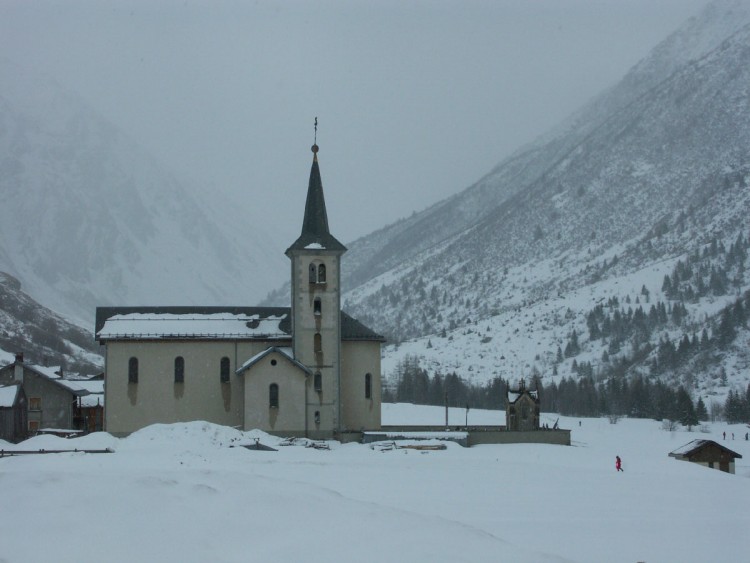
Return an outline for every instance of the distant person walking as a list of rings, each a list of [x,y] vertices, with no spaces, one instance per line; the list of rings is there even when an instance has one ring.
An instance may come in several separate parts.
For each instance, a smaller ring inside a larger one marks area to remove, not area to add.
[[[616,457],[616,464],[615,462],[616,469],[618,472],[622,471],[623,472],[621,459],[618,454]]]

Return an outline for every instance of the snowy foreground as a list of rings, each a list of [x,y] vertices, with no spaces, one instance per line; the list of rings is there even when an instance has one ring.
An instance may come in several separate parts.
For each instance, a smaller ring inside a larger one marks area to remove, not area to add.
[[[521,445],[480,446],[468,449],[449,443],[447,450],[424,452],[408,449],[381,451],[365,445],[329,443],[330,451],[291,445],[272,453],[228,446],[251,443],[256,439],[277,448],[280,440],[257,431],[247,433],[202,422],[150,427],[121,440],[101,432],[71,441],[42,435],[19,445],[0,444],[3,449],[113,448],[114,454],[72,453],[7,457],[0,459],[0,562],[242,562],[246,561],[363,562],[371,561],[440,562],[466,561],[695,562],[746,560],[750,542],[750,443],[743,440],[747,427],[714,424],[708,433],[662,430],[661,423],[645,420],[620,420],[615,426],[603,419],[561,419],[561,427],[573,429],[573,446]],[[722,443],[743,455],[733,476],[667,457],[669,452],[697,437],[721,440],[722,431],[737,438]],[[440,423],[445,419],[441,408],[384,404],[383,423]],[[502,423],[502,413],[471,410],[469,424]],[[622,456],[625,473],[615,473],[614,455]],[[451,425],[464,420],[464,410],[451,411]]]

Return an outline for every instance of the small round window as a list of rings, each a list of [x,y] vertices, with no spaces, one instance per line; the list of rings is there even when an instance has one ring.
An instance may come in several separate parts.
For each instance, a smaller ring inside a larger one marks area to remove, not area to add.
[[[272,366],[276,366],[277,365],[277,361],[276,359],[272,359],[271,362],[270,362]]]

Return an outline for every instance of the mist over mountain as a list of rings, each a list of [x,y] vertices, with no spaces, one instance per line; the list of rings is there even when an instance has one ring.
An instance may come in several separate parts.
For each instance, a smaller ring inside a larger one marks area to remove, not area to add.
[[[20,279],[28,293],[44,304],[86,326],[92,326],[95,306],[118,304],[204,304],[252,303],[284,279],[288,267],[283,257],[270,252],[266,235],[254,226],[246,205],[212,199],[210,194],[185,184],[85,103],[53,82],[0,58],[0,187],[0,269]]]
[[[419,356],[436,371],[456,371],[464,377],[485,380],[498,376],[514,379],[532,374],[571,374],[582,361],[593,365],[592,373],[606,372],[619,361],[626,373],[661,374],[683,381],[692,370],[691,386],[714,392],[715,383],[747,379],[747,334],[741,321],[732,342],[710,357],[702,356],[700,370],[695,369],[696,353],[679,366],[658,365],[658,346],[664,339],[676,346],[683,337],[706,331],[709,342],[717,332],[722,311],[739,303],[750,286],[741,256],[750,235],[750,106],[750,8],[746,2],[721,2],[712,4],[658,46],[620,81],[539,140],[517,151],[466,191],[352,244],[344,260],[345,309],[397,343],[386,351],[385,367],[392,369],[407,354]],[[621,338],[611,347],[612,335],[591,334],[587,320],[597,305],[606,304],[608,315],[633,315],[639,306],[646,315],[660,303],[670,313],[677,306],[680,323],[667,322],[650,327],[647,338]],[[673,276],[678,263],[692,265],[682,293],[663,290],[665,276]],[[575,330],[581,350],[560,360],[555,349],[565,348]],[[712,273],[729,281],[706,292]]]
[[[750,305],[746,257],[750,242],[750,74],[750,3],[716,1],[664,41],[614,85],[531,144],[522,147],[463,192],[347,245],[342,278],[345,310],[391,339],[384,358],[385,374],[393,379],[403,358],[415,357],[433,372],[454,372],[474,382],[537,376],[552,382],[566,376],[645,375],[688,386],[694,393],[723,395],[750,380],[746,310]],[[92,325],[94,308],[103,305],[251,304],[288,277],[288,263],[250,216],[259,206],[216,198],[164,168],[134,142],[72,94],[49,81],[0,58],[0,194],[0,269],[5,287],[34,299],[84,326]],[[56,318],[37,325],[54,333],[57,352],[68,362],[78,361],[63,342],[64,329]],[[289,305],[288,290],[273,291],[265,303]],[[7,320],[5,331],[12,337],[26,321]],[[6,344],[34,349],[33,335]]]

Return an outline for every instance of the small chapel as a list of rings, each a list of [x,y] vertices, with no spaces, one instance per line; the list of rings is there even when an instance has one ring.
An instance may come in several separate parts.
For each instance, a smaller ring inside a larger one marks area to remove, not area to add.
[[[385,339],[341,310],[341,259],[347,249],[330,233],[318,160],[318,147],[315,143],[301,233],[286,251],[291,263],[291,307],[99,307],[96,311],[96,339],[105,347],[105,431],[121,437],[154,423],[171,423],[202,420],[247,430],[256,429],[279,435],[318,439],[341,438],[349,434],[381,428],[381,345]]]

